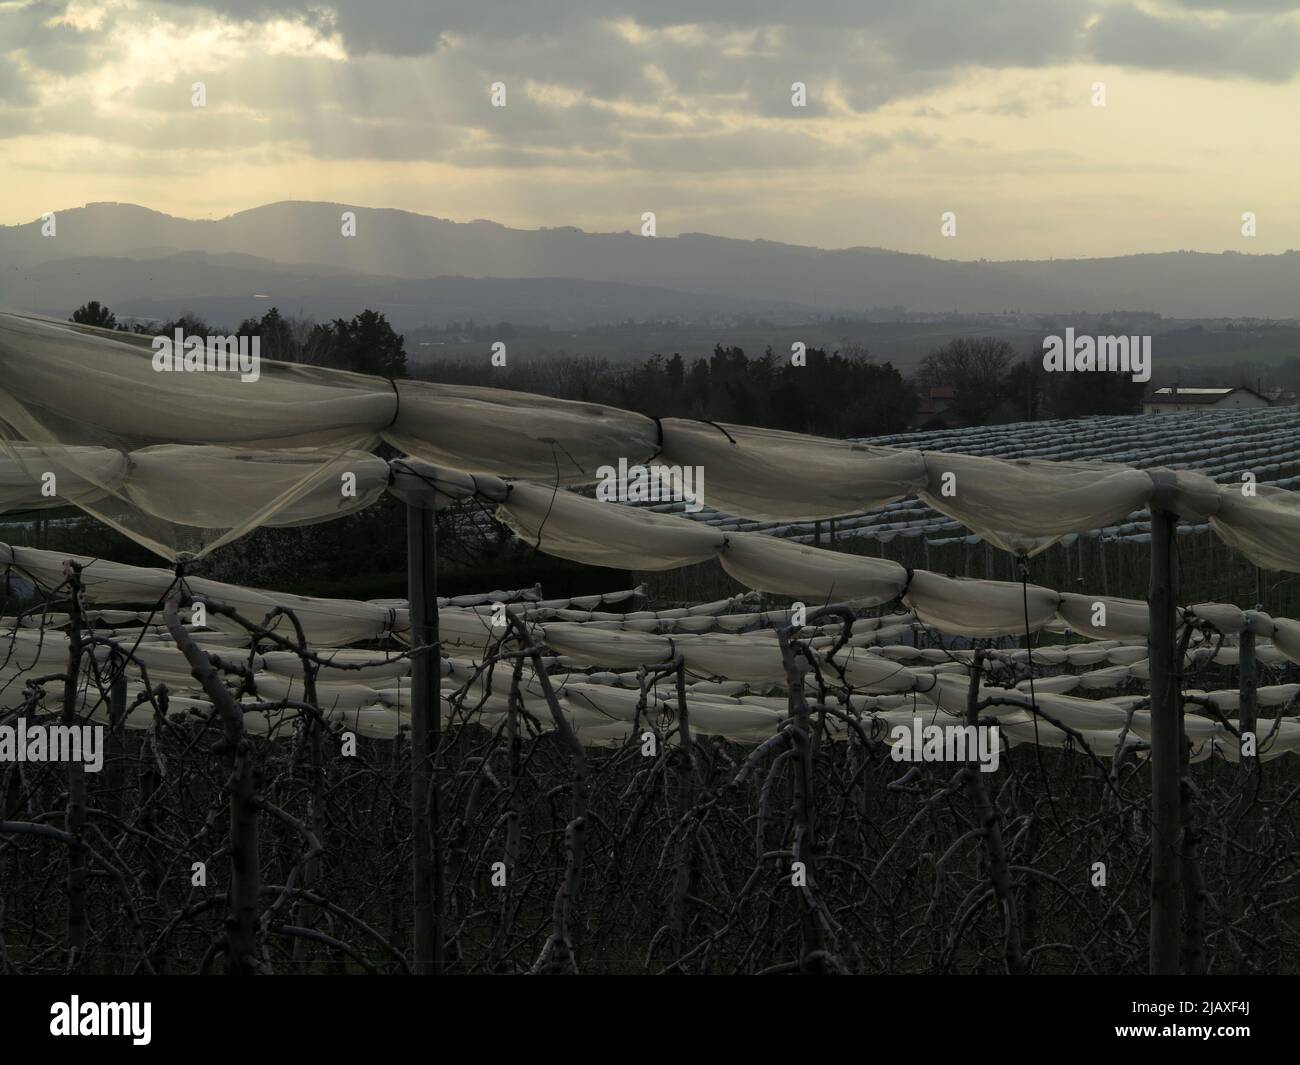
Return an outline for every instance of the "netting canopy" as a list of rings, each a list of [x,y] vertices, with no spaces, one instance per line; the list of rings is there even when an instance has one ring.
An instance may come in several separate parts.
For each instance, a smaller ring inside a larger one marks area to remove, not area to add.
[[[8,313],[0,317],[0,489],[0,506],[10,510],[74,504],[171,561],[199,557],[262,524],[308,524],[364,507],[382,493],[391,478],[387,464],[368,453],[382,438],[412,455],[475,474],[499,469],[567,484],[592,480],[603,453],[651,455],[656,431],[650,419],[612,409],[486,389],[465,389],[408,381],[396,383],[343,371],[263,360],[253,380],[222,370],[157,370],[149,338]]]
[[[489,725],[510,711],[510,694],[485,671],[505,632],[492,622],[493,606],[503,601],[554,654],[547,671],[560,708],[585,744],[624,743],[645,724],[688,707],[693,730],[745,742],[762,742],[785,718],[787,673],[774,625],[791,625],[791,609],[745,611],[745,596],[659,611],[604,612],[596,608],[626,601],[640,589],[570,599],[542,600],[526,592],[495,592],[442,603],[440,706],[448,725],[468,713]],[[1008,743],[1074,749],[1105,758],[1150,740],[1152,725],[1147,699],[1135,694],[1080,696],[1145,685],[1151,668],[1136,617],[1117,626],[1116,638],[1036,648],[986,649],[986,658],[1009,683],[981,683],[979,690]],[[234,605],[253,622],[274,605],[291,607],[319,660],[310,691],[328,725],[388,740],[410,725],[413,695],[406,602],[326,600],[183,577],[192,593]],[[943,646],[920,646],[935,633],[916,612],[854,618],[846,635],[840,617],[794,630],[805,648],[796,659],[810,689],[829,682],[873,738],[891,743],[889,726],[965,717],[970,691],[970,663]],[[172,720],[210,720],[215,712],[172,634],[159,623],[159,601],[180,578],[167,572],[81,558],[85,606],[97,638],[84,646],[93,661],[78,683],[78,710],[102,723],[109,712],[92,679],[122,655],[132,707],[123,719],[127,729],[155,729],[164,705],[144,694],[167,685],[166,715]],[[6,569],[24,574],[50,595],[43,609],[0,619],[0,709],[30,708],[36,715],[61,713],[64,687],[29,683],[65,668],[69,656],[68,615],[57,612],[64,559],[59,553],[0,546]],[[238,659],[243,680],[236,686],[250,733],[275,737],[292,725],[295,701],[306,698],[303,657],[211,614],[216,630],[185,626],[205,650]],[[1185,619],[1210,626],[1189,642],[1184,667],[1236,664],[1238,648],[1223,638],[1250,630],[1267,637],[1256,645],[1257,661],[1273,667],[1300,658],[1293,625],[1221,604],[1203,604],[1184,610]],[[1187,691],[1190,757],[1239,759],[1236,723],[1225,716],[1240,709],[1240,691]],[[1300,750],[1300,722],[1278,716],[1260,739],[1262,760]],[[671,683],[643,691],[640,666],[681,661],[686,686],[680,695]],[[1300,683],[1259,686],[1258,706],[1289,711],[1300,695]],[[544,695],[532,666],[524,666],[519,698],[539,722],[546,720]],[[293,640],[295,630],[279,614],[268,630]],[[828,724],[835,736],[847,736],[848,725],[833,718]],[[1194,716],[1209,704],[1218,718]],[[1125,601],[1110,601],[1120,618]],[[1033,676],[1058,667],[1072,672]]]
[[[1138,469],[1116,463],[998,458],[875,446],[748,427],[649,417],[615,408],[496,389],[378,378],[318,367],[262,361],[254,375],[203,368],[197,355],[193,371],[158,368],[149,338],[0,313],[0,506],[7,510],[71,504],[103,520],[170,561],[195,558],[260,525],[311,523],[364,507],[399,478],[369,451],[381,440],[437,468],[456,493],[505,503],[503,516],[520,530],[551,537],[547,547],[563,555],[567,535],[594,561],[598,537],[565,517],[587,517],[563,488],[596,482],[602,467],[625,463],[700,468],[709,505],[755,520],[813,520],[856,514],[911,495],[1007,550],[1031,556],[1069,535],[1098,528],[1146,505],[1213,527],[1223,539],[1259,566],[1300,571],[1300,504],[1292,491],[1257,484],[1257,471],[1242,469],[1240,479],[1221,484],[1194,470]],[[711,556],[718,540],[707,526],[606,509],[600,520],[607,558],[648,570]],[[761,579],[752,544],[731,542],[722,564]],[[853,566],[839,581],[890,580],[831,557],[812,556],[810,566]],[[421,479],[405,477],[405,491]]]

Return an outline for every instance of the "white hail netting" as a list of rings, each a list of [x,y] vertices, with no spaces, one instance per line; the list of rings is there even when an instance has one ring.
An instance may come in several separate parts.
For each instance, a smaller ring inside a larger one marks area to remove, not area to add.
[[[691,633],[674,629],[680,622],[728,622],[736,627],[788,622],[788,610],[723,614],[745,603],[743,597],[669,610],[614,614],[594,609],[626,600],[634,590],[565,600],[524,599],[510,604],[559,655],[552,681],[577,731],[589,743],[623,742],[637,721],[636,667],[682,657],[690,679],[688,707],[698,730],[748,742],[767,737],[783,718],[785,699],[747,694],[750,687],[780,687],[787,677],[774,631]],[[403,602],[365,603],[292,596],[189,578],[193,590],[236,605],[255,620],[275,603],[291,606],[328,662],[317,676],[316,697],[330,720],[372,737],[394,737],[409,713],[409,659],[389,651],[325,647],[329,643],[400,637],[406,611]],[[1100,756],[1149,737],[1149,716],[1132,697],[1087,700],[1068,695],[1073,690],[1102,690],[1149,677],[1145,647],[1110,638],[1083,645],[1042,647],[1031,653],[1037,667],[1067,666],[1084,672],[1020,681],[1013,689],[984,687],[982,695],[1011,701],[990,709],[1010,742],[1087,747]],[[846,645],[839,648],[839,624],[829,622],[800,631],[816,661],[798,663],[811,686],[818,675],[852,690],[849,706],[865,715],[877,738],[894,741],[887,729],[938,709],[960,717],[967,695],[967,668],[946,650],[885,642],[912,635],[912,615],[855,619]],[[134,651],[127,678],[141,690],[145,679],[172,687],[171,714],[211,714],[211,708],[194,686],[188,663],[151,612],[93,606],[102,602],[155,603],[173,581],[167,572],[82,559],[91,619],[105,626],[143,622],[141,628],[99,630]],[[475,662],[500,635],[492,625],[490,596],[468,596],[469,606],[444,605],[441,634],[451,657],[442,660],[444,714],[477,714],[490,724],[509,706],[499,678],[490,688]],[[0,705],[10,711],[24,704],[26,681],[67,668],[66,614],[47,614],[0,622]],[[263,702],[304,698],[301,660],[288,650],[250,650],[246,633],[195,631],[204,648],[247,665]],[[1300,624],[1219,604],[1201,604],[1185,610],[1190,619],[1210,624],[1226,635],[1249,630],[1274,640],[1258,642],[1258,661],[1270,665],[1300,658]],[[967,585],[996,613],[998,598],[1021,590],[1015,584],[958,581],[918,572],[923,598],[942,603]],[[8,547],[0,553],[7,566],[51,589],[63,578],[61,554]],[[1234,760],[1237,750],[1230,729],[1201,715],[1186,724],[1198,759],[1217,751]],[[1264,758],[1300,749],[1300,722],[1281,718],[1261,728]],[[1235,645],[1200,639],[1189,649],[1187,664],[1236,664]],[[293,708],[248,712],[251,731],[272,734],[293,724]],[[1147,621],[1132,600],[1099,601],[1139,639]],[[1258,703],[1265,708],[1293,708],[1300,684],[1261,686]],[[675,712],[672,684],[665,682],[651,692],[646,713],[652,721]],[[545,728],[550,717],[534,675],[525,670],[525,707]],[[86,673],[78,705],[99,720],[107,713]],[[1188,692],[1211,700],[1225,717],[1239,707],[1237,691]],[[1031,597],[1031,620],[1046,618],[1054,594],[1038,588]],[[127,727],[151,728],[155,711],[147,702],[129,713]],[[1027,650],[992,651],[990,659],[1024,665],[1031,657]],[[39,711],[58,710],[62,689],[56,685],[41,698]],[[102,670],[111,649],[101,644],[92,652]]]
[[[670,569],[713,558],[722,535],[689,520],[608,504],[557,489],[515,481],[505,502],[498,506],[498,517],[520,536],[550,554],[598,565],[646,570]],[[593,528],[587,523],[598,517],[599,525]]]
[[[1099,528],[1149,504],[1169,509],[1188,521],[1209,522],[1224,539],[1260,566],[1300,571],[1300,505],[1288,490],[1262,487],[1252,496],[1241,483],[1217,484],[1200,473],[1094,463],[1004,459],[872,446],[740,426],[651,418],[614,408],[492,389],[382,379],[321,368],[262,361],[256,382],[216,372],[156,372],[147,339],[6,313],[0,316],[0,459],[0,505],[48,507],[43,474],[54,473],[59,498],[100,517],[169,560],[195,558],[260,524],[322,520],[366,504],[388,475],[361,455],[383,439],[418,459],[457,471],[461,492],[498,502],[505,487],[487,476],[573,485],[595,482],[600,466],[645,462],[704,468],[704,498],[744,518],[813,519],[855,514],[912,495],[1006,549],[1033,554],[1068,535]],[[643,569],[673,564],[673,559],[708,557],[706,542],[683,532],[639,545]],[[357,475],[358,495],[332,497],[347,472]],[[535,510],[538,500],[519,500],[519,511]],[[553,512],[565,495],[553,492]]]
[[[917,494],[924,502],[967,525],[998,546],[1014,552],[1032,554],[1049,546],[1066,534],[1104,526],[1127,515],[1151,497],[1152,483],[1147,473],[1126,467],[1103,463],[1008,460],[930,452],[926,456],[927,484]]]
[[[1137,600],[1059,592],[1032,584],[953,578],[923,570],[908,571],[893,562],[814,549],[756,534],[712,534],[684,520],[657,516],[718,538],[720,559],[739,580],[749,574],[769,590],[797,597],[811,591],[810,606],[837,601],[875,607],[899,599],[921,620],[944,632],[972,636],[1005,636],[1040,631],[1070,631],[1094,639],[1146,639],[1149,625],[1146,604]],[[193,593],[231,606],[258,623],[277,606],[292,608],[311,643],[327,646],[405,636],[410,624],[405,601],[366,602],[265,592],[197,577],[185,578]],[[80,563],[87,602],[103,604],[146,604],[159,609],[176,578],[170,572],[0,543],[0,573],[18,573],[48,591],[64,582],[63,561],[70,558]],[[586,604],[565,605],[521,603],[511,607],[534,621],[594,621],[631,629],[672,630],[684,639],[710,628],[728,628],[725,617],[706,622],[709,610],[724,611],[731,600],[702,605],[680,615],[675,611],[595,618],[563,616],[566,609],[589,610]],[[1248,625],[1260,637],[1271,640],[1290,661],[1300,662],[1300,622],[1221,604],[1203,604],[1190,608],[1190,614],[1231,634]],[[491,604],[441,611],[440,638],[451,646],[485,647],[494,639]],[[616,526],[629,511],[570,495],[575,506],[568,543],[576,542],[578,529],[587,529],[600,553],[621,547],[604,522],[616,514]],[[771,623],[781,611],[745,615],[732,626]],[[832,567],[817,586],[818,566],[805,561],[813,553],[826,556]],[[214,614],[209,623],[226,631],[236,631],[235,623]],[[283,635],[292,629],[283,615],[272,626]],[[555,515],[553,511],[541,540],[547,550]],[[581,550],[563,555],[589,561]],[[640,536],[648,526],[639,522],[632,532]],[[734,551],[741,564],[727,564]]]
[[[400,397],[392,427],[380,425],[384,439],[395,447],[419,459],[472,473],[527,478],[572,485],[595,482],[599,466],[626,456],[629,462],[641,462],[654,453],[657,433],[653,421],[641,415],[597,404],[553,399],[549,397],[474,386],[461,386],[402,380],[394,384]],[[394,392],[389,383],[373,379],[376,387]]]
[[[707,423],[674,418],[663,418],[663,449],[657,460],[665,465],[702,466],[705,475],[704,488],[709,505],[725,512],[758,519],[819,519],[860,512],[917,492],[926,485],[925,463],[920,452],[890,449],[775,430],[734,425],[718,427]]]
[[[322,492],[328,508],[309,514],[311,521],[329,517],[373,498],[386,483],[388,473],[367,453],[379,439],[376,426],[391,416],[394,399],[375,393],[371,379],[288,364],[262,363],[259,381],[246,383],[227,373],[155,372],[148,338],[58,326],[36,319],[6,316],[0,335],[0,450],[30,478],[37,499],[46,473],[54,473],[59,495],[171,560],[199,554],[244,533]],[[339,488],[344,471],[357,474],[358,496],[347,498]],[[109,464],[83,450],[88,446],[116,453],[121,461]],[[196,451],[175,445],[204,445]]]
[[[569,484],[592,481],[603,454],[651,455],[657,435],[652,420],[610,408],[493,390],[390,381],[328,369],[262,360],[257,380],[241,381],[236,373],[155,371],[149,338],[7,314],[0,317],[0,460],[0,502],[6,509],[49,506],[52,498],[41,491],[51,480],[60,503],[77,505],[171,561],[196,558],[260,525],[318,522],[367,505],[389,484],[388,464],[366,453],[384,438],[419,459],[442,461],[460,471],[489,474],[496,470]],[[491,476],[481,484],[460,472],[470,491],[491,495]]]
[[[909,572],[896,562],[811,547],[755,533],[724,533],[672,515],[650,514],[517,482],[497,515],[519,535],[549,553],[583,563],[669,569],[715,556],[727,572],[749,588],[792,597],[815,605],[838,600],[849,600],[876,607],[901,597],[919,617],[945,632],[976,636],[1001,635],[1067,626],[1089,636],[1123,635],[1145,636],[1148,625],[1146,604],[1137,601],[1063,594],[1040,586],[998,581],[957,579],[922,570]],[[1106,607],[1104,625],[1092,624],[1098,602]]]
[[[1290,489],[1300,488],[1300,406],[1275,407],[1244,410],[1203,410],[1172,414],[1100,416],[1069,420],[1024,422],[931,431],[915,431],[846,442],[913,455],[923,452],[953,453],[1001,459],[1121,464],[1154,471],[1166,465],[1198,470],[1222,484],[1241,485],[1243,471],[1252,471],[1260,484]],[[898,537],[926,537],[932,546],[981,543],[983,536],[964,530],[963,523],[931,508],[917,496],[886,503],[859,514],[834,518],[835,539],[866,538],[888,543]],[[726,531],[764,531],[800,542],[814,542],[828,531],[814,520],[754,520],[724,513],[707,502],[690,517]],[[1060,542],[1066,546],[1080,535],[1111,540],[1149,540],[1149,509],[1144,504],[1113,524],[1065,536]],[[685,501],[638,503],[661,512],[682,513]],[[1180,532],[1213,532],[1210,522],[1184,523]]]
[[[696,681],[687,686],[687,706],[696,731],[753,743],[770,736],[784,718],[786,699],[746,694],[751,683],[765,686],[785,676],[771,632],[754,638],[714,637],[678,642],[639,634],[575,633],[582,625],[545,626],[546,639],[571,654],[559,662],[582,666],[596,663],[630,667],[628,672],[553,673],[550,678],[563,710],[586,743],[625,742],[639,718],[635,666],[660,654],[683,653],[689,669],[733,669],[745,682]],[[1000,700],[984,714],[997,720],[1008,742],[1082,748],[1108,758],[1121,744],[1150,740],[1150,716],[1134,696],[1085,700],[1064,694],[1075,687],[1110,688],[1137,673],[1123,666],[1035,679],[1031,703],[1028,679],[1009,689],[981,684],[980,697]],[[951,659],[921,668],[903,667],[878,650],[855,648],[826,659],[830,637],[812,638],[823,675],[843,678],[853,690],[848,702],[875,738],[895,743],[890,727],[964,715],[968,690],[967,667]],[[410,695],[408,658],[375,650],[320,649],[330,664],[321,668],[316,683],[316,701],[330,722],[375,738],[392,738],[408,720]],[[169,639],[153,632],[129,629],[106,633],[131,650],[135,660],[127,671],[129,691],[165,682],[171,689],[168,709],[173,718],[213,712],[193,682],[187,660]],[[69,647],[64,633],[12,625],[0,623],[0,706],[12,710],[25,704],[24,679],[65,669]],[[250,668],[259,699],[269,702],[304,698],[300,659],[289,651],[249,652],[227,634],[194,632],[201,646]],[[475,662],[453,657],[442,661],[441,695],[447,719],[470,714],[490,725],[509,707],[499,676],[491,687]],[[1210,718],[1189,716],[1185,725],[1198,761],[1216,751],[1235,761],[1238,748],[1230,730]],[[1261,755],[1266,760],[1300,749],[1300,721],[1279,718],[1261,723]],[[670,722],[678,707],[671,680],[651,689],[638,728]],[[272,735],[293,725],[293,707],[256,711],[245,697],[246,719],[251,732]],[[1042,648],[1034,659],[1084,665],[1084,654],[1100,651],[1115,657],[1126,648],[1093,646]],[[549,714],[534,673],[525,667],[521,691],[525,708],[543,728],[549,727]],[[1259,705],[1266,708],[1293,707],[1300,684],[1264,685],[1258,691]],[[1239,707],[1238,691],[1189,691],[1188,711],[1199,710],[1195,697],[1211,699],[1225,717]],[[107,720],[107,709],[86,674],[77,703],[93,720]],[[146,702],[127,714],[126,728],[153,728],[155,709]],[[54,685],[35,708],[39,714],[61,710],[61,685]],[[100,669],[106,668],[111,651],[101,644],[92,653]],[[993,660],[1023,660],[1027,651],[994,652]],[[944,651],[901,647],[894,651],[932,657]],[[831,729],[843,734],[848,726],[831,720]]]
[[[1292,570],[1297,568],[1296,558],[1300,548],[1300,497],[1294,492],[1267,486],[1258,486],[1256,498],[1245,498],[1237,490],[1222,493],[1220,509],[1210,519],[1214,529],[1225,542],[1261,566],[1271,569]]]

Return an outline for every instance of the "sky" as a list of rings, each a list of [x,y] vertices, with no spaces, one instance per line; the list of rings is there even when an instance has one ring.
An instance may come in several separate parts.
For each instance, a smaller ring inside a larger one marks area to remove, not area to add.
[[[1300,247],[1300,4],[1274,0],[782,0],[459,0],[338,0],[323,2],[0,2],[0,223],[15,224],[92,201],[130,202],[190,218],[218,218],[271,201],[316,200],[405,209],[460,221],[484,218],[522,228],[574,225],[589,231],[639,231],[643,213],[653,211],[660,237],[692,232],[829,247],[874,246],[957,259],[1057,258],[1185,249],[1269,253]],[[806,107],[793,105],[795,82],[805,85]],[[504,85],[504,106],[493,106],[493,84]],[[1253,213],[1255,235],[1243,235],[1244,212]]]

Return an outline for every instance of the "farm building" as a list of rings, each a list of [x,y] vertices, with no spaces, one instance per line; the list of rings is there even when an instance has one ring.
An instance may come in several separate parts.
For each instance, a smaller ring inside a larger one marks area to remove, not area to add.
[[[1144,413],[1148,414],[1213,409],[1251,409],[1271,406],[1270,401],[1259,393],[1249,387],[1228,387],[1182,388],[1176,386],[1159,388],[1144,400]]]

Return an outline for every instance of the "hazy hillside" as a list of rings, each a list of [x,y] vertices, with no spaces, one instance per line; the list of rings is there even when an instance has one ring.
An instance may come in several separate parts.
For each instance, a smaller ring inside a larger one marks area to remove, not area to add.
[[[409,290],[393,279],[557,279],[653,287],[659,295],[553,284],[545,291],[475,292],[461,285],[465,308],[507,297],[545,305],[560,322],[650,318],[663,314],[726,313],[757,308],[853,312],[895,305],[918,311],[1046,312],[1148,310],[1171,317],[1293,317],[1300,306],[1300,252],[1271,255],[1172,253],[1089,260],[958,262],[871,248],[830,251],[763,241],[735,240],[699,234],[650,238],[630,233],[589,234],[569,227],[527,232],[484,221],[458,223],[403,211],[283,201],[214,221],[178,219],[134,205],[100,204],[59,212],[57,238],[42,238],[39,221],[0,229],[0,300],[26,307],[46,282],[57,287],[78,276],[87,282],[77,300],[124,267],[105,258],[149,259],[117,302],[162,299],[154,283],[176,295],[180,284],[256,287],[279,264],[296,264],[293,279],[280,277],[285,290],[329,303],[354,284],[357,290],[390,291],[393,305],[419,305],[453,296],[439,288]],[[255,257],[252,261],[208,260],[203,271],[165,280],[156,275],[167,254],[183,251]],[[357,213],[357,237],[340,236],[340,214],[349,208]],[[73,267],[73,274],[49,269],[51,260],[99,258]],[[331,288],[318,274],[361,274]],[[198,286],[189,297],[207,297],[227,291]],[[481,314],[496,320],[510,315],[498,307]]]
[[[0,304],[63,317],[91,297],[109,304],[121,317],[170,318],[190,310],[215,323],[234,323],[276,304],[283,313],[322,320],[351,316],[364,307],[383,312],[399,330],[464,321],[508,321],[566,330],[625,321],[685,320],[698,323],[726,322],[757,314],[776,321],[804,321],[816,312],[810,308],[777,301],[750,300],[606,281],[557,278],[473,278],[450,276],[415,279],[369,275],[309,266],[289,267],[255,256],[182,251],[160,259],[81,256],[26,263],[5,263],[0,271]]]

